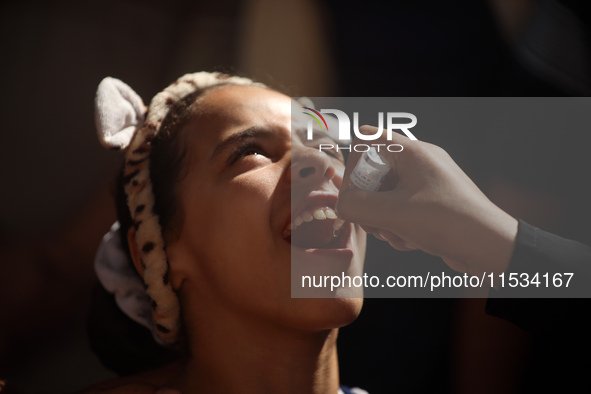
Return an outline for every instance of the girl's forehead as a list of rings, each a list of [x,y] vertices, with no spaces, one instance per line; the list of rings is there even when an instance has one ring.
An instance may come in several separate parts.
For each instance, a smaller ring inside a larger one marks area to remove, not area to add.
[[[287,96],[267,88],[252,86],[229,85],[214,90],[209,93],[198,102],[196,114],[192,118],[189,125],[200,129],[199,133],[207,133],[207,139],[219,140],[226,137],[237,129],[256,126],[261,127],[267,127],[275,125],[289,125],[291,117],[291,99]]]
[[[228,85],[216,89],[208,93],[196,103],[195,112],[185,127],[184,133],[191,150],[196,153],[207,156],[223,141],[232,135],[253,127],[278,131],[286,129],[289,134],[291,118],[291,98],[268,88],[252,86]]]
[[[290,100],[288,96],[267,88],[255,86],[231,85],[221,87],[210,92],[200,101],[199,106],[203,108],[204,112],[209,112],[216,113],[221,116],[226,116],[233,117],[237,115],[243,115],[247,113],[257,114],[263,112],[267,115],[282,113],[289,110]]]

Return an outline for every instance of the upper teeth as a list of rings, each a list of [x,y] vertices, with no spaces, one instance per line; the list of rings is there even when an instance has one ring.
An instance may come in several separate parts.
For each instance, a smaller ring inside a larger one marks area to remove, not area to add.
[[[328,207],[323,207],[315,210],[311,212],[309,211],[304,211],[294,219],[290,225],[290,230],[293,230],[300,226],[304,222],[310,222],[315,219],[318,220],[333,219],[337,219],[337,216],[334,210]]]

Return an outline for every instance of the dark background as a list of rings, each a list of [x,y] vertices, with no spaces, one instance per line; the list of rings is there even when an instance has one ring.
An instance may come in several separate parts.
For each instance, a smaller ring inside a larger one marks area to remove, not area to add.
[[[114,76],[128,83],[146,101],[183,73],[201,70],[239,72],[297,96],[500,96],[588,96],[591,88],[588,37],[589,6],[587,1],[527,0],[370,1],[356,2],[302,0],[132,1],[4,1],[0,6],[0,45],[2,56],[0,179],[0,379],[6,379],[13,390],[29,393],[71,392],[112,375],[90,351],[85,332],[91,289],[96,285],[91,262],[100,239],[115,219],[109,189],[121,157],[100,147],[94,134],[92,105],[96,86],[104,76]],[[576,360],[588,347],[588,340],[562,347],[557,338],[535,338],[506,322],[484,315],[484,300],[368,299],[359,320],[340,332],[341,382],[367,389],[371,393],[442,393],[567,391],[583,380],[590,363]],[[491,134],[481,130],[434,132],[422,139],[442,145],[500,208],[548,231],[591,244],[589,225],[589,135],[573,131],[566,118],[563,126],[550,135],[531,130]],[[389,253],[393,259],[440,267],[440,260],[420,253],[402,254],[371,240],[374,253]],[[589,300],[578,300],[583,315],[589,307]]]

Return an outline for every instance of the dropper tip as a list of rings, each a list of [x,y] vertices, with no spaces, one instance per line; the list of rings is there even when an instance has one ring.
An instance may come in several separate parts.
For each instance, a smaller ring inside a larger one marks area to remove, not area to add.
[[[339,218],[337,218],[334,223],[333,226],[333,230],[332,234],[335,238],[340,236],[341,230],[340,230],[343,225],[345,222],[345,221]]]

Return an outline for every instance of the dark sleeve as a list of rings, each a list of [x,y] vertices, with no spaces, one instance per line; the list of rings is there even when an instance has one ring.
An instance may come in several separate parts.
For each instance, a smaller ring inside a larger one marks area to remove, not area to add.
[[[506,278],[511,273],[526,274],[531,278],[537,274],[542,283],[537,286],[531,284],[526,287],[509,287],[505,279],[505,287],[490,291],[485,311],[491,315],[505,319],[538,336],[550,336],[554,337],[578,333],[589,332],[589,325],[586,312],[591,304],[591,248],[584,244],[543,231],[520,220],[515,249],[506,274]],[[554,286],[553,278],[555,274],[562,279],[562,287]],[[574,273],[567,288],[565,284],[568,277],[565,273]],[[548,287],[544,277],[548,273]]]

